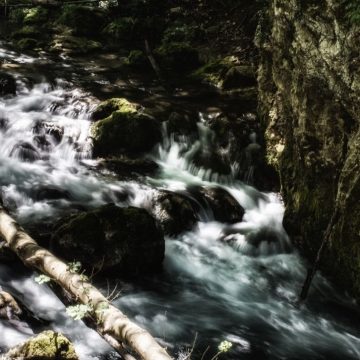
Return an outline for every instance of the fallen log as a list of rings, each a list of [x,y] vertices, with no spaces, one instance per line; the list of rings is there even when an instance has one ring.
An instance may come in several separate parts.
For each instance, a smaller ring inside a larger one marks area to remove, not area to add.
[[[172,359],[168,354],[165,349],[161,347],[149,333],[128,319],[120,310],[113,306],[101,292],[79,274],[71,272],[68,265],[55,256],[49,251],[39,246],[35,240],[31,238],[17,222],[6,212],[4,208],[0,207],[0,236],[8,243],[11,250],[15,252],[25,265],[40,272],[49,277],[64,289],[77,299],[77,301],[88,306],[91,310],[91,314],[96,320],[99,328],[104,335],[109,335],[120,343],[124,343],[144,360],[168,360]]]

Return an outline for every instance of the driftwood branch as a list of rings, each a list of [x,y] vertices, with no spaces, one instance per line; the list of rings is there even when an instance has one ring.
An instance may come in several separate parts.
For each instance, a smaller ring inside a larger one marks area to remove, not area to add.
[[[15,252],[25,265],[42,273],[48,276],[80,302],[89,306],[92,310],[92,315],[96,320],[99,328],[104,335],[109,335],[118,342],[123,343],[135,352],[142,360],[171,360],[165,349],[161,347],[149,333],[131,321],[118,309],[111,304],[97,288],[84,279],[81,275],[71,272],[67,265],[49,251],[39,246],[4,209],[0,206],[0,236],[8,243],[11,250]]]

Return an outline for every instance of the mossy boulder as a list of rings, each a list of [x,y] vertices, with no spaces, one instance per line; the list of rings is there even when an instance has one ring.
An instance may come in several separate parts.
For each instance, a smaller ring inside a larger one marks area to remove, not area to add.
[[[173,70],[183,72],[189,71],[193,70],[200,65],[199,52],[187,42],[172,42],[163,44],[155,50],[155,55],[158,60],[163,67],[169,70]]]
[[[257,84],[255,70],[252,66],[246,65],[240,65],[237,57],[229,56],[222,59],[211,60],[195,71],[192,75],[193,78],[209,84],[223,90],[228,90],[241,88],[256,87]]]
[[[73,5],[67,5],[63,7],[62,12],[58,20],[59,23],[68,27],[77,35],[88,36],[95,36],[100,34],[104,27],[106,23],[107,19],[107,15],[106,11],[96,7]]]
[[[134,273],[144,271],[156,270],[160,268],[164,257],[165,244],[163,236],[157,227],[155,221],[146,210],[134,207],[122,208],[109,204],[90,211],[85,212],[62,219],[56,227],[52,241],[55,253],[70,261],[77,260],[89,268],[96,268],[108,273],[116,274],[117,270]]]
[[[6,359],[17,359],[40,360],[54,360],[58,359],[69,360],[78,360],[73,344],[62,334],[51,331],[45,331],[32,338],[24,343],[9,351],[5,356]]]
[[[14,95],[16,94],[16,82],[15,78],[11,75],[4,72],[0,72],[0,96],[9,95],[9,94]]]
[[[100,105],[93,115],[93,117],[98,118],[111,113],[111,115],[93,124],[91,128],[91,136],[93,140],[93,150],[95,156],[101,156],[118,155],[126,153],[142,153],[151,150],[161,139],[161,125],[159,121],[143,112],[135,105],[130,103],[124,99],[113,99]]]
[[[92,114],[92,120],[99,120],[104,119],[110,116],[113,112],[118,111],[126,113],[135,113],[140,110],[140,106],[134,103],[129,102],[126,98],[113,98],[102,102],[99,104]]]

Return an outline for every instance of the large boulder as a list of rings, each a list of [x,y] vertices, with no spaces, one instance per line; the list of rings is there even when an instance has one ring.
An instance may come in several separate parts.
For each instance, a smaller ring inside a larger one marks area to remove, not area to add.
[[[185,231],[191,230],[199,219],[196,213],[196,209],[190,199],[185,195],[168,191],[162,191],[154,199],[152,210],[152,214],[160,224],[165,234],[169,236],[175,236]]]
[[[9,95],[9,94],[14,95],[16,94],[16,81],[14,77],[6,73],[2,72],[0,72],[0,96]]]
[[[118,155],[126,153],[142,153],[150,150],[160,141],[162,136],[161,131],[161,125],[159,121],[143,112],[134,105],[130,103],[125,99],[114,99],[99,105],[93,116],[96,118],[109,115],[107,117],[94,123],[91,128],[91,136],[93,140],[93,150],[95,156],[101,156]]]
[[[45,331],[30,339],[24,343],[12,349],[7,354],[3,355],[5,359],[17,359],[40,360],[54,360],[58,359],[69,360],[78,360],[73,344],[62,334],[51,331]]]
[[[108,273],[116,271],[125,271],[133,273],[140,271],[156,270],[160,268],[164,257],[165,244],[163,236],[157,227],[155,221],[146,210],[132,207],[122,208],[109,204],[90,211],[80,213],[61,220],[56,227],[52,240],[55,253],[70,261],[76,260],[81,262],[86,267],[99,269]]]

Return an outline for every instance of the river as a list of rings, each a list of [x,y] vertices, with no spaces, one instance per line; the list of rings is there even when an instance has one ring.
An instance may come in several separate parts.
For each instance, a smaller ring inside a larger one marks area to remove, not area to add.
[[[233,344],[231,352],[221,355],[221,359],[360,359],[360,313],[353,299],[335,289],[323,276],[317,274],[308,302],[298,307],[297,299],[306,271],[306,262],[293,247],[282,226],[284,208],[280,195],[273,193],[262,193],[230,176],[223,177],[195,166],[192,162],[193,148],[199,146],[206,146],[209,133],[205,119],[212,114],[202,113],[198,124],[199,140],[183,138],[175,140],[167,135],[164,127],[164,142],[147,155],[161,167],[156,176],[151,176],[119,180],[113,174],[98,170],[96,161],[92,159],[89,135],[91,113],[99,102],[75,81],[48,74],[60,66],[49,61],[46,73],[37,73],[37,81],[30,81],[20,69],[25,64],[47,63],[46,55],[34,57],[13,52],[1,43],[0,56],[5,63],[12,64],[11,71],[17,78],[17,95],[0,98],[0,181],[2,198],[21,224],[33,230],[39,226],[44,229],[60,216],[75,209],[92,208],[111,202],[121,206],[135,206],[147,208],[159,190],[180,191],[190,196],[188,189],[194,186],[222,188],[230,193],[245,209],[244,221],[231,225],[215,221],[211,209],[205,206],[199,207],[199,221],[194,228],[166,241],[166,255],[162,273],[134,279],[111,280],[111,290],[117,282],[120,296],[113,302],[135,321],[150,331],[179,360],[184,359],[196,338],[195,348],[192,358],[200,360],[206,348],[211,347],[203,359],[211,359],[220,341],[227,340]],[[72,340],[81,359],[113,359],[117,358],[105,342],[93,331],[67,316],[64,306],[45,285],[36,284],[32,272],[0,264],[0,286],[14,293],[38,316],[50,321],[49,327],[62,332]],[[2,321],[0,325],[0,349],[11,347],[31,336],[34,330],[24,324]],[[50,199],[44,195],[44,189],[58,195]],[[125,192],[130,195],[124,200],[119,200],[118,192]],[[266,232],[272,234],[271,241],[260,236]],[[64,68],[70,66],[64,61]]]

